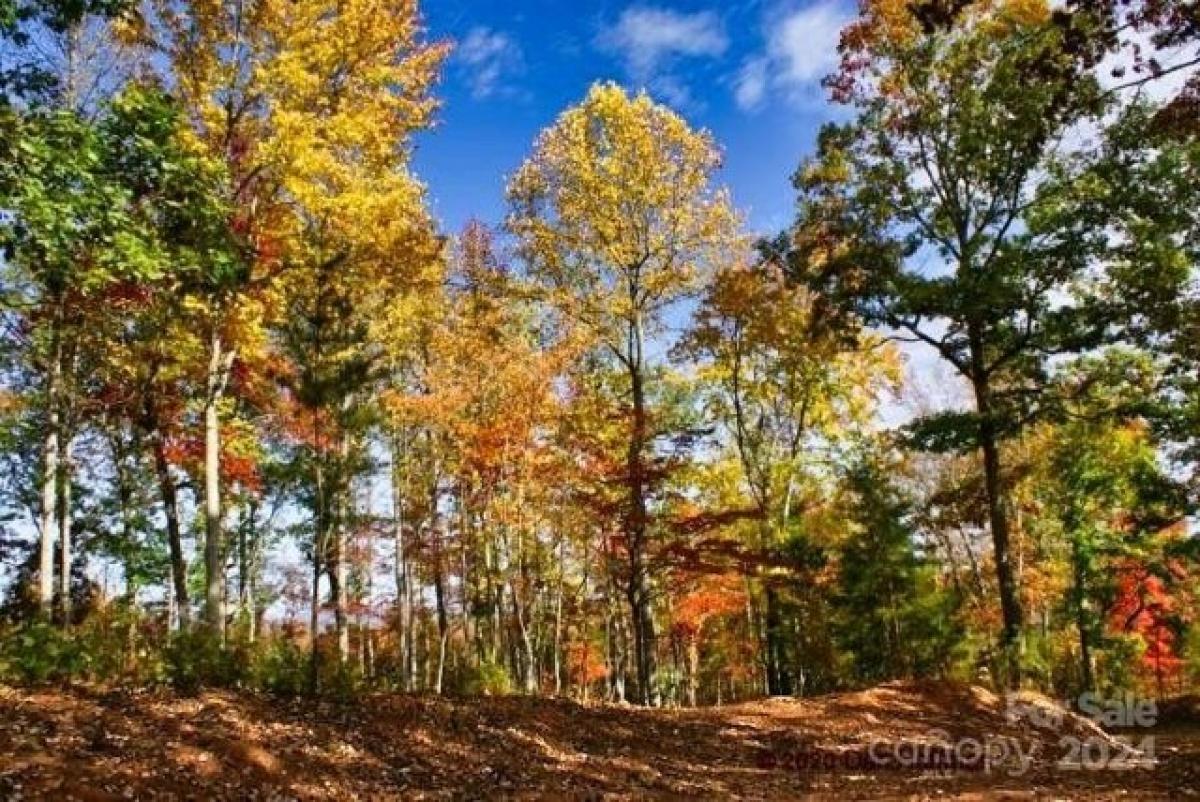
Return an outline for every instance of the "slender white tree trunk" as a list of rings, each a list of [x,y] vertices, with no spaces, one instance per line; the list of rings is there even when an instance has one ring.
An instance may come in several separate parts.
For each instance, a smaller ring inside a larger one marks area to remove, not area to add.
[[[63,626],[69,628],[72,618],[71,587],[72,545],[71,531],[72,521],[70,504],[71,484],[71,442],[67,440],[63,443],[64,451],[58,464],[57,491],[60,567],[60,581],[59,592]]]
[[[207,395],[204,410],[205,453],[204,464],[205,554],[205,622],[212,632],[223,635],[224,623],[223,603],[222,536],[220,464],[221,436],[219,405],[224,393],[229,373],[235,355],[233,351],[225,351],[215,321],[210,339],[210,358],[207,380]]]
[[[62,370],[61,337],[55,332],[48,375],[46,397],[46,427],[42,458],[43,464],[41,498],[39,580],[38,590],[39,608],[42,616],[49,619],[52,614],[54,591],[54,551],[57,523],[57,485],[59,473],[60,443],[59,439],[60,421],[59,394]]]
[[[393,501],[393,522],[396,599],[399,617],[402,685],[406,691],[414,690],[414,641],[412,635],[412,610],[404,532],[405,504],[405,484],[402,480],[402,471],[407,471],[404,433],[399,433],[393,438],[392,467]]]
[[[339,662],[344,666],[350,658],[350,638],[348,612],[349,593],[348,526],[352,509],[348,476],[348,466],[351,448],[349,435],[344,432],[340,435],[338,451],[339,461],[338,476],[333,485],[335,496],[335,510],[332,531],[333,544],[334,576],[333,597]],[[344,409],[350,406],[347,400]]]

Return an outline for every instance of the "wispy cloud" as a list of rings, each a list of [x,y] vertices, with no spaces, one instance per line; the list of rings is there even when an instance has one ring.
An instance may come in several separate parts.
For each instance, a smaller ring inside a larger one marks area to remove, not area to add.
[[[460,64],[473,98],[482,99],[512,91],[505,83],[524,69],[524,56],[519,44],[506,33],[479,26],[470,30],[460,43],[455,57]]]
[[[838,62],[837,47],[841,30],[851,18],[842,3],[837,0],[825,0],[805,7],[771,14],[764,27],[765,42],[762,51],[747,59],[734,77],[735,100],[740,108],[749,111],[759,108],[773,93],[793,102],[802,102],[810,99],[818,89],[821,79],[834,70]]]
[[[686,83],[673,72],[674,65],[686,58],[714,58],[722,56],[729,48],[729,40],[720,17],[714,12],[683,13],[669,9],[646,6],[635,6],[624,10],[614,22],[600,31],[595,41],[600,50],[618,55],[631,79],[662,95],[667,101],[680,106],[692,105],[691,93]]]
[[[765,57],[756,57],[745,62],[735,77],[735,101],[740,108],[748,110],[758,108],[764,101],[768,92],[770,76],[770,60]]]

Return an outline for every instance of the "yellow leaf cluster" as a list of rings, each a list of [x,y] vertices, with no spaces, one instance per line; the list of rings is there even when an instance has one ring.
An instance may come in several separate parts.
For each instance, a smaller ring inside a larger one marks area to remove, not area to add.
[[[567,111],[538,138],[533,154],[511,179],[507,190],[514,209],[508,224],[540,278],[558,293],[557,302],[603,337],[619,337],[626,321],[646,321],[663,307],[695,288],[739,244],[738,219],[726,192],[711,185],[712,175],[721,165],[721,154],[707,131],[694,131],[681,116],[641,94],[631,95],[613,83],[594,85],[581,103]]]

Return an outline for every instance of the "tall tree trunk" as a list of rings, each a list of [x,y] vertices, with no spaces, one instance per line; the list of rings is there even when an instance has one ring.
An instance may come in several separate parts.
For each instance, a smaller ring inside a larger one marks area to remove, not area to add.
[[[474,640],[472,605],[471,565],[468,557],[469,547],[470,517],[461,493],[459,497],[460,513],[459,561],[460,579],[460,606],[459,610],[465,660],[469,663],[473,662],[474,651],[472,647]]]
[[[449,632],[448,629],[442,631],[439,637],[438,646],[438,656],[436,666],[436,672],[434,680],[434,693],[440,696],[443,692],[446,656]]]
[[[984,357],[980,336],[973,329],[971,333],[974,389],[979,419],[979,440],[983,458],[985,487],[994,552],[1003,623],[1001,642],[1006,679],[1010,687],[1017,688],[1020,684],[1020,642],[1023,614],[1012,562],[1009,527],[999,448],[999,438],[996,426],[989,378],[984,367]]]
[[[563,607],[565,588],[565,537],[560,537],[558,552],[558,571],[555,604],[553,635],[553,658],[554,692],[556,696],[561,695],[563,686],[562,679],[562,661],[561,657],[562,649]]]
[[[628,699],[628,690],[629,634],[626,620],[624,615],[616,615],[614,610],[614,625],[615,629],[613,667],[613,701],[624,702]]]
[[[256,590],[256,583],[254,574],[252,572],[246,581],[247,638],[250,643],[255,643],[258,635],[258,612],[255,600]]]
[[[238,601],[239,615],[245,622],[245,636],[248,642],[253,643],[256,637],[255,578],[259,534],[257,530],[258,502],[250,499],[244,507],[242,523],[238,530]]]
[[[347,544],[351,502],[348,476],[349,472],[350,436],[344,432],[339,437],[337,478],[332,490],[335,506],[330,528],[331,592],[333,600],[339,662],[344,665],[348,662],[350,655],[348,604],[349,562],[347,558]]]
[[[190,608],[186,576],[187,568],[182,546],[182,540],[177,497],[177,486],[171,472],[165,449],[164,434],[156,428],[151,434],[156,475],[163,506],[166,523],[171,572],[173,599],[178,611],[180,629],[187,629],[190,623]]]
[[[509,583],[509,591],[514,617],[517,623],[522,646],[521,657],[521,672],[523,691],[528,695],[535,695],[538,690],[538,684],[537,667],[535,661],[535,650],[529,622],[514,587]]]
[[[686,692],[686,702],[688,706],[693,708],[697,706],[699,671],[699,633],[686,637],[686,675],[687,679]]]
[[[71,578],[72,568],[72,541],[71,532],[72,520],[70,504],[71,484],[71,444],[69,436],[64,436],[63,453],[57,467],[56,487],[57,503],[57,522],[59,534],[60,573],[59,580],[60,607],[63,626],[69,628],[72,622]]]
[[[317,413],[313,412],[314,447],[315,451],[313,468],[314,494],[313,568],[311,586],[310,609],[310,654],[309,679],[310,691],[316,693],[320,679],[320,655],[319,640],[321,603],[320,590],[320,581],[325,563],[324,557],[327,546],[328,511],[327,506],[327,492],[323,449],[321,443],[321,433]]]
[[[415,677],[415,665],[412,606],[404,529],[405,523],[405,491],[407,483],[401,480],[402,472],[407,472],[407,443],[402,432],[393,435],[392,448],[393,534],[394,540],[394,570],[399,622],[399,641],[402,687],[407,691],[414,691]]]
[[[350,649],[348,603],[348,588],[349,568],[346,556],[346,537],[344,529],[340,525],[335,527],[331,534],[332,546],[330,552],[330,562],[331,594],[334,608],[335,630],[339,663],[345,666],[350,656]]]
[[[761,651],[760,667],[762,668],[761,685],[761,693],[770,695],[769,665],[768,651],[765,630],[761,625],[761,617],[759,613],[757,600],[752,588],[750,580],[747,576],[746,583],[745,606],[746,627],[748,632]]]
[[[174,586],[174,582],[169,578],[166,584],[167,620],[167,632],[172,633],[182,630],[184,627],[183,623],[179,616],[178,608]]]
[[[625,702],[625,685],[626,653],[624,631],[624,616],[619,614],[617,596],[616,579],[613,574],[613,556],[609,539],[604,537],[604,567],[605,571],[604,594],[605,624],[605,659],[607,671],[606,682],[607,700],[611,702]]]
[[[442,545],[435,518],[431,531],[433,538],[436,542],[434,558],[434,584],[438,639],[438,655],[434,686],[435,692],[440,695],[442,691],[446,647],[449,633],[448,610],[447,612],[445,585]]]
[[[1074,534],[1072,541],[1073,586],[1072,591],[1077,632],[1080,646],[1081,687],[1083,692],[1094,692],[1094,669],[1091,651],[1090,624],[1087,618],[1088,613],[1087,592],[1087,571],[1085,558],[1078,534]]]
[[[642,705],[657,705],[659,701],[655,680],[656,671],[655,652],[656,637],[652,615],[648,571],[645,561],[648,532],[646,450],[648,443],[642,336],[640,320],[630,325],[630,350],[628,361],[633,404],[631,433],[627,459],[627,476],[630,508],[627,524],[629,562],[630,572],[626,591],[631,611],[639,700]]]
[[[320,580],[323,562],[320,555],[323,546],[321,542],[322,538],[318,535],[313,554],[313,569],[311,582],[309,636],[310,642],[309,683],[310,691],[315,693],[318,688],[320,679],[320,656],[319,639],[320,617]]]
[[[56,312],[46,387],[46,426],[42,449],[42,471],[38,599],[40,614],[49,621],[53,612],[54,586],[54,551],[58,519],[57,512],[61,416],[59,399],[62,379],[61,301]]]
[[[126,462],[127,454],[120,422],[106,420],[103,428],[107,433],[112,453],[112,460],[116,477],[116,495],[120,511],[122,537],[128,542],[133,542],[136,535],[133,519],[134,513],[132,497],[133,485]],[[135,564],[131,555],[127,555],[124,565],[125,599],[130,610],[136,610],[138,589]],[[127,670],[133,665],[136,649],[136,619],[131,614],[127,619],[125,634],[125,648],[122,658],[122,670]],[[168,631],[173,631],[174,619],[174,603],[171,582],[166,582],[167,624]],[[108,598],[108,566],[104,568],[104,596]],[[135,451],[140,443],[134,446]],[[131,427],[131,433],[136,430]]]
[[[43,508],[40,566],[41,571],[40,598],[43,614],[50,617],[53,594],[53,529],[58,528],[60,540],[60,584],[62,619],[64,627],[70,626],[70,515],[67,508],[69,489],[66,485],[69,456],[59,453],[62,448],[69,450],[65,429],[63,406],[66,395],[64,391],[64,300],[60,292],[56,300],[49,383],[47,397],[49,415],[44,453]],[[64,33],[64,61],[61,87],[63,104],[70,111],[80,111],[80,41],[81,23],[76,21]]]
[[[490,628],[487,660],[494,665],[498,663],[499,657],[503,652],[502,601],[502,591],[496,579],[497,565],[496,545],[490,537],[484,547],[485,571],[485,588],[489,608]]]
[[[234,355],[233,351],[226,352],[215,320],[210,335],[210,356],[207,378],[207,390],[204,411],[205,454],[204,459],[205,560],[205,623],[212,633],[224,636],[223,586],[221,488],[220,476],[221,436],[219,405],[224,393]]]
[[[768,694],[774,696],[790,695],[792,691],[791,675],[787,669],[784,642],[783,622],[778,595],[776,589],[767,584],[764,590],[764,627],[766,654]]]

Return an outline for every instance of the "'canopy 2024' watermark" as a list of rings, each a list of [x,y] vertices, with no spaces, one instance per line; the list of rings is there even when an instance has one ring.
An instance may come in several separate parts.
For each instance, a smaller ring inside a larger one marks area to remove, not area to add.
[[[1010,725],[1029,725],[1029,735],[993,734],[953,738],[948,732],[935,728],[914,739],[894,740],[875,739],[858,746],[847,748],[811,746],[785,753],[770,753],[760,756],[760,767],[811,772],[867,771],[1002,772],[1014,777],[1025,775],[1036,763],[1065,771],[1150,769],[1156,764],[1154,735],[1146,731],[1157,723],[1157,704],[1131,695],[1111,699],[1089,693],[1078,698],[1074,715],[1047,701],[1019,694],[1006,696],[1004,716]],[[1129,734],[1109,734],[1113,728]]]
[[[1079,731],[1061,734],[1058,743],[1060,751],[1055,764],[1058,768],[1068,770],[1121,770],[1153,767],[1156,763],[1155,736],[1147,730],[1157,725],[1158,711],[1154,700],[1139,698],[1130,692],[1112,699],[1090,692],[1080,695],[1076,705],[1077,715],[1097,726],[1094,732]],[[1063,708],[1022,698],[1020,694],[1009,694],[1006,700],[1006,717],[1011,724],[1024,721],[1039,729],[1061,732],[1066,728],[1068,714]],[[1117,735],[1108,732],[1115,729],[1120,731]]]

